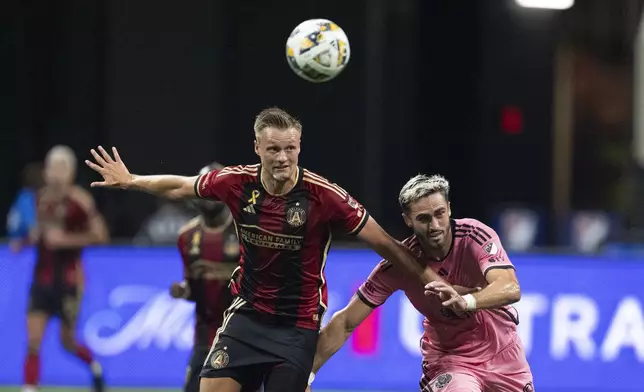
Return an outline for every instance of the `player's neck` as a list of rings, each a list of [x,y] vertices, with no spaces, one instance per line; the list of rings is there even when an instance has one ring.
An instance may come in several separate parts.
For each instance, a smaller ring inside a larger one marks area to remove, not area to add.
[[[270,194],[274,196],[281,196],[286,194],[291,191],[294,187],[297,181],[299,174],[299,167],[296,168],[290,178],[285,181],[277,181],[262,167],[260,180],[265,190]]]
[[[68,193],[72,186],[68,185],[48,185],[44,187],[43,186],[43,190],[46,195],[52,198],[58,199],[59,198],[64,198]]]
[[[206,230],[219,230],[225,227],[231,222],[232,216],[230,212],[226,207],[221,212],[215,215],[202,215],[201,220],[202,218],[203,225]]]

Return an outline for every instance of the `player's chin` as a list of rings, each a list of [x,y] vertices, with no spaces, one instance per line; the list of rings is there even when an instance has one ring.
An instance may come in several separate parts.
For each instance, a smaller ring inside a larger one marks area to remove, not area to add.
[[[286,168],[282,169],[275,169],[273,172],[273,178],[277,181],[283,181],[288,180],[291,176],[291,172],[290,168]]]

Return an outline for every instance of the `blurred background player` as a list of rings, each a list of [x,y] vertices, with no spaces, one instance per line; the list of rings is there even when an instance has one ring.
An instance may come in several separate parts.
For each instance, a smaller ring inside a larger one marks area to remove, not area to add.
[[[22,173],[22,187],[19,191],[10,208],[7,218],[7,233],[10,240],[9,244],[12,251],[16,252],[20,251],[22,247],[28,240],[29,234],[36,224],[36,194],[43,184],[42,164],[34,162],[25,166]]]
[[[36,199],[37,213],[36,225],[31,236],[37,247],[37,257],[30,294],[30,301],[27,318],[28,338],[28,352],[24,368],[24,392],[32,392],[36,390],[39,380],[39,350],[44,333],[50,317],[61,317],[61,340],[64,348],[89,366],[93,377],[94,390],[98,392],[103,390],[102,368],[93,358],[88,348],[78,343],[75,337],[75,328],[83,285],[83,275],[81,265],[81,252],[84,247],[93,244],[107,243],[108,239],[108,232],[103,218],[96,210],[93,198],[90,193],[74,184],[76,173],[76,158],[74,153],[69,147],[60,145],[52,148],[48,153],[45,160],[44,176],[45,184],[38,192]]]
[[[475,219],[451,219],[451,209],[449,201],[449,183],[441,176],[417,175],[404,185],[399,195],[404,221],[415,233],[404,241],[405,245],[450,284],[481,289],[461,297],[454,288],[438,281],[429,283],[426,288],[406,278],[398,266],[384,260],[376,267],[345,308],[334,315],[328,325],[322,330],[312,372],[311,383],[319,369],[345,342],[357,326],[369,316],[373,309],[383,304],[396,290],[402,290],[416,309],[424,315],[424,332],[421,342],[423,376],[420,381],[420,391],[461,392],[534,391],[533,379],[522,345],[517,333],[518,317],[517,311],[509,305],[519,301],[521,293],[515,271],[495,231]]]
[[[196,200],[192,202],[199,212],[198,216],[181,229],[178,241],[178,247],[184,264],[184,281],[172,284],[170,291],[173,298],[181,298],[195,302],[196,312],[196,322],[194,344],[184,388],[184,392],[198,392],[200,372],[217,330],[222,325],[224,312],[230,305],[232,298],[229,286],[231,276],[238,264],[240,252],[238,239],[236,235],[231,212],[224,203],[210,200]],[[201,170],[199,175],[224,168],[218,163],[212,163]]]

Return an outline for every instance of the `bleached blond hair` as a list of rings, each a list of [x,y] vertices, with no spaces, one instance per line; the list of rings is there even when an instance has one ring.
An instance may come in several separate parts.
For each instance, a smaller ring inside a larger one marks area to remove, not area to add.
[[[56,145],[49,150],[45,158],[45,162],[48,163],[53,159],[62,159],[67,161],[71,168],[75,169],[77,164],[77,160],[76,155],[72,148],[68,146],[64,145]]]
[[[398,199],[400,206],[403,211],[408,211],[409,206],[413,203],[423,198],[435,193],[440,193],[444,196],[446,201],[449,201],[449,192],[450,186],[448,181],[442,175],[434,175],[430,176],[423,174],[418,174],[410,179],[402,188],[399,194],[399,199]]]

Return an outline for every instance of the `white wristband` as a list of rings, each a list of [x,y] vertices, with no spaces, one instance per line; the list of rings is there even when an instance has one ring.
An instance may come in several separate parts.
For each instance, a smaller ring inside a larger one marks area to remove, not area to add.
[[[315,373],[311,372],[309,377],[308,384],[310,386],[311,386],[315,378]]]
[[[467,305],[466,306],[466,310],[471,311],[476,309],[477,304],[476,299],[470,294],[468,294],[462,297],[465,301]]]

